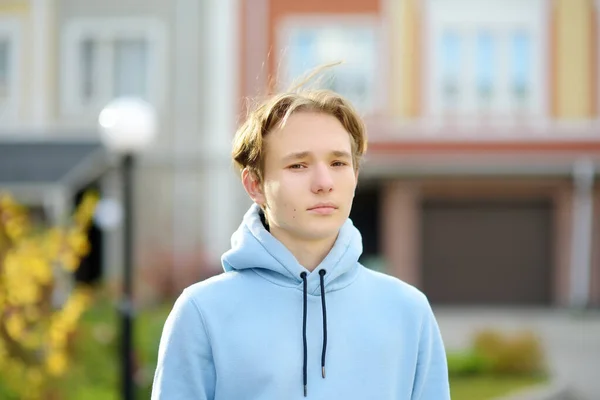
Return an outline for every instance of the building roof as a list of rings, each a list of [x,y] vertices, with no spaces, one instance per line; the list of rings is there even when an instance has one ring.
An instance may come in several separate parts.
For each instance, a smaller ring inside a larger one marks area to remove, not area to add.
[[[66,142],[20,142],[0,143],[0,184],[26,183],[31,184],[39,183],[48,184],[58,183],[68,178],[70,174],[84,163],[98,151],[102,149],[102,145],[98,143]]]
[[[16,192],[26,187],[29,191],[33,190],[41,195],[45,191],[52,188],[67,190],[78,190],[100,176],[106,169],[108,165],[108,153],[100,141],[66,139],[54,140],[42,138],[32,139],[9,139],[3,138],[0,142],[0,189]]]

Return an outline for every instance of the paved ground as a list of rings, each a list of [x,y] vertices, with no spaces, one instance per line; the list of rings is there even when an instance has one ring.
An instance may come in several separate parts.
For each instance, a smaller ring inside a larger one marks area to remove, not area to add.
[[[479,328],[494,327],[508,331],[526,329],[533,329],[540,335],[546,350],[551,370],[558,378],[566,381],[573,386],[581,400],[600,400],[600,311],[592,311],[578,314],[563,310],[501,309],[462,309],[435,307],[434,308],[447,349],[466,347],[474,330]]]

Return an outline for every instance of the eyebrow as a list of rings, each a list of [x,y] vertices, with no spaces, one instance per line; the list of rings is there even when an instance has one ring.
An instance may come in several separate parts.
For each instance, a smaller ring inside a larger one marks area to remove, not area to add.
[[[305,152],[298,152],[289,154],[282,159],[286,162],[309,157],[312,153],[308,151],[303,151]],[[334,157],[351,159],[351,155],[350,153],[346,151],[335,150],[331,152],[330,151],[330,155],[333,155]]]
[[[352,158],[351,154],[349,152],[345,151],[333,151],[331,154],[339,158],[348,158],[348,159]]]

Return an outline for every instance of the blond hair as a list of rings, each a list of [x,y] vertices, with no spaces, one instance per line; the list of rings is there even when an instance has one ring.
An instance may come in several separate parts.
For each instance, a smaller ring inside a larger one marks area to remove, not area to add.
[[[340,95],[330,90],[320,89],[306,89],[302,87],[309,81],[323,70],[339,63],[335,63],[319,67],[310,73],[307,78],[290,90],[272,96],[260,103],[250,111],[246,119],[236,132],[233,142],[232,157],[236,167],[240,170],[248,168],[262,183],[265,154],[265,139],[272,130],[284,126],[289,117],[296,112],[317,112],[333,116],[338,120],[349,134],[351,138],[352,159],[354,167],[357,171],[367,147],[366,129],[363,121],[350,102]]]

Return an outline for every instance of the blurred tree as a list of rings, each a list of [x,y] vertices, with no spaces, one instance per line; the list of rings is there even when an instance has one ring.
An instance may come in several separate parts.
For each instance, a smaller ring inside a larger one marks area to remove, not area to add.
[[[59,381],[68,369],[71,338],[76,330],[79,319],[91,299],[88,290],[82,286],[73,286],[63,304],[57,304],[57,279],[61,272],[74,272],[90,249],[87,232],[91,223],[98,197],[96,193],[91,192],[86,194],[84,199],[67,221],[59,226],[47,226],[33,223],[27,209],[18,203],[9,194],[0,194],[0,385],[18,399],[47,399],[56,398]]]

